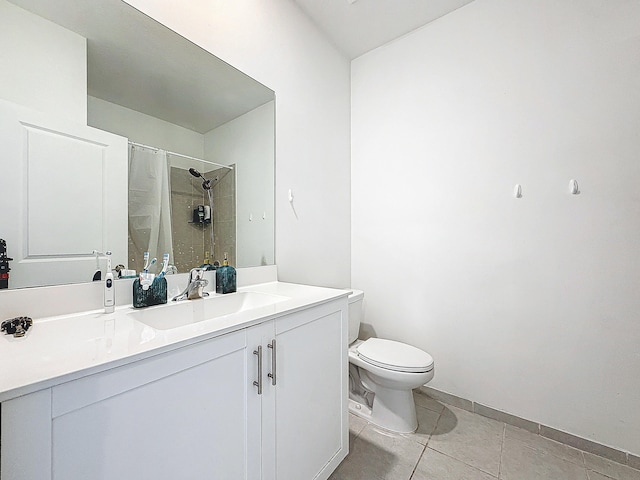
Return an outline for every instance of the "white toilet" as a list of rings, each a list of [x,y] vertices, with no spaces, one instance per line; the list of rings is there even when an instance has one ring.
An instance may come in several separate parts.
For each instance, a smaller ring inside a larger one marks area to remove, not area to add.
[[[399,342],[376,338],[371,338],[365,341],[357,340],[363,313],[362,307],[364,295],[362,291],[354,290],[349,297],[349,376],[350,388],[349,411],[380,427],[391,431],[405,433],[414,432],[418,426],[412,390],[430,381],[434,375],[434,360],[429,354],[415,347]]]

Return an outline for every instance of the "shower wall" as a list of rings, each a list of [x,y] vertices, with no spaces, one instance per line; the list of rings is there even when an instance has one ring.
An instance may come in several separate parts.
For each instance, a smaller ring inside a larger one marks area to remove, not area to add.
[[[187,272],[192,268],[200,266],[204,263],[205,252],[210,251],[210,224],[204,225],[192,222],[194,209],[198,205],[209,205],[207,193],[202,189],[201,180],[191,176],[187,170],[177,167],[171,167],[171,188],[172,229],[174,252],[174,264],[180,272]],[[235,174],[233,170],[221,169],[202,173],[207,178],[219,177],[217,182],[212,182],[214,205],[212,217],[214,226],[214,256],[211,261],[217,260],[222,263],[224,252],[228,252],[229,263],[235,266]]]
[[[192,268],[200,266],[204,260],[205,244],[205,237],[208,238],[208,225],[192,224],[193,210],[197,205],[206,205],[208,201],[199,181],[190,175],[188,171],[182,168],[171,167],[170,179],[171,191],[172,229],[174,252],[173,264],[177,267],[179,272],[187,272]]]
[[[213,209],[214,233],[214,240],[215,244],[213,260],[218,260],[221,264],[224,257],[224,252],[228,253],[229,264],[233,266],[237,266],[236,259],[236,189],[235,168],[232,170],[222,168],[204,175],[208,178],[218,177],[218,181],[214,184],[213,191],[214,205]],[[209,237],[207,234],[206,240],[209,244]]]

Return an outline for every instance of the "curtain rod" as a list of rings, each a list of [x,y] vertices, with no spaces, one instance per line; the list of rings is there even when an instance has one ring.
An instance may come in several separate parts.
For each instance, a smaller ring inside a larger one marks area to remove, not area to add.
[[[220,167],[230,169],[234,167],[225,165],[219,164],[206,160],[190,156],[185,155],[175,152],[167,151],[165,150],[166,154],[170,155],[177,156],[196,161]],[[135,142],[129,141],[129,145],[137,147],[145,148],[157,151],[164,150],[159,148]]]

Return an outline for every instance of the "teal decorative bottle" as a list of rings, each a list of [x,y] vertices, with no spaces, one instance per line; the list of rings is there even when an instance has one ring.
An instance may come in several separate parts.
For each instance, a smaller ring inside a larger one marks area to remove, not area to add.
[[[226,251],[224,255],[223,265],[216,270],[216,293],[221,294],[231,293],[236,292],[237,287],[236,284],[236,272],[235,268],[229,265]]]

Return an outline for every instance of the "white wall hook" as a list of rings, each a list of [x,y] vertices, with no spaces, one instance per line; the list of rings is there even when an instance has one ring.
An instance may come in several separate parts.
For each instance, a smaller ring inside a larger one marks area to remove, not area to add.
[[[578,183],[575,179],[571,179],[569,183],[569,191],[571,194],[576,195],[580,193]]]
[[[516,184],[514,188],[514,197],[517,198],[521,198],[522,196],[522,187],[520,184]]]
[[[294,197],[292,191],[292,189],[289,189],[288,194],[288,200],[291,204],[293,201]]]

